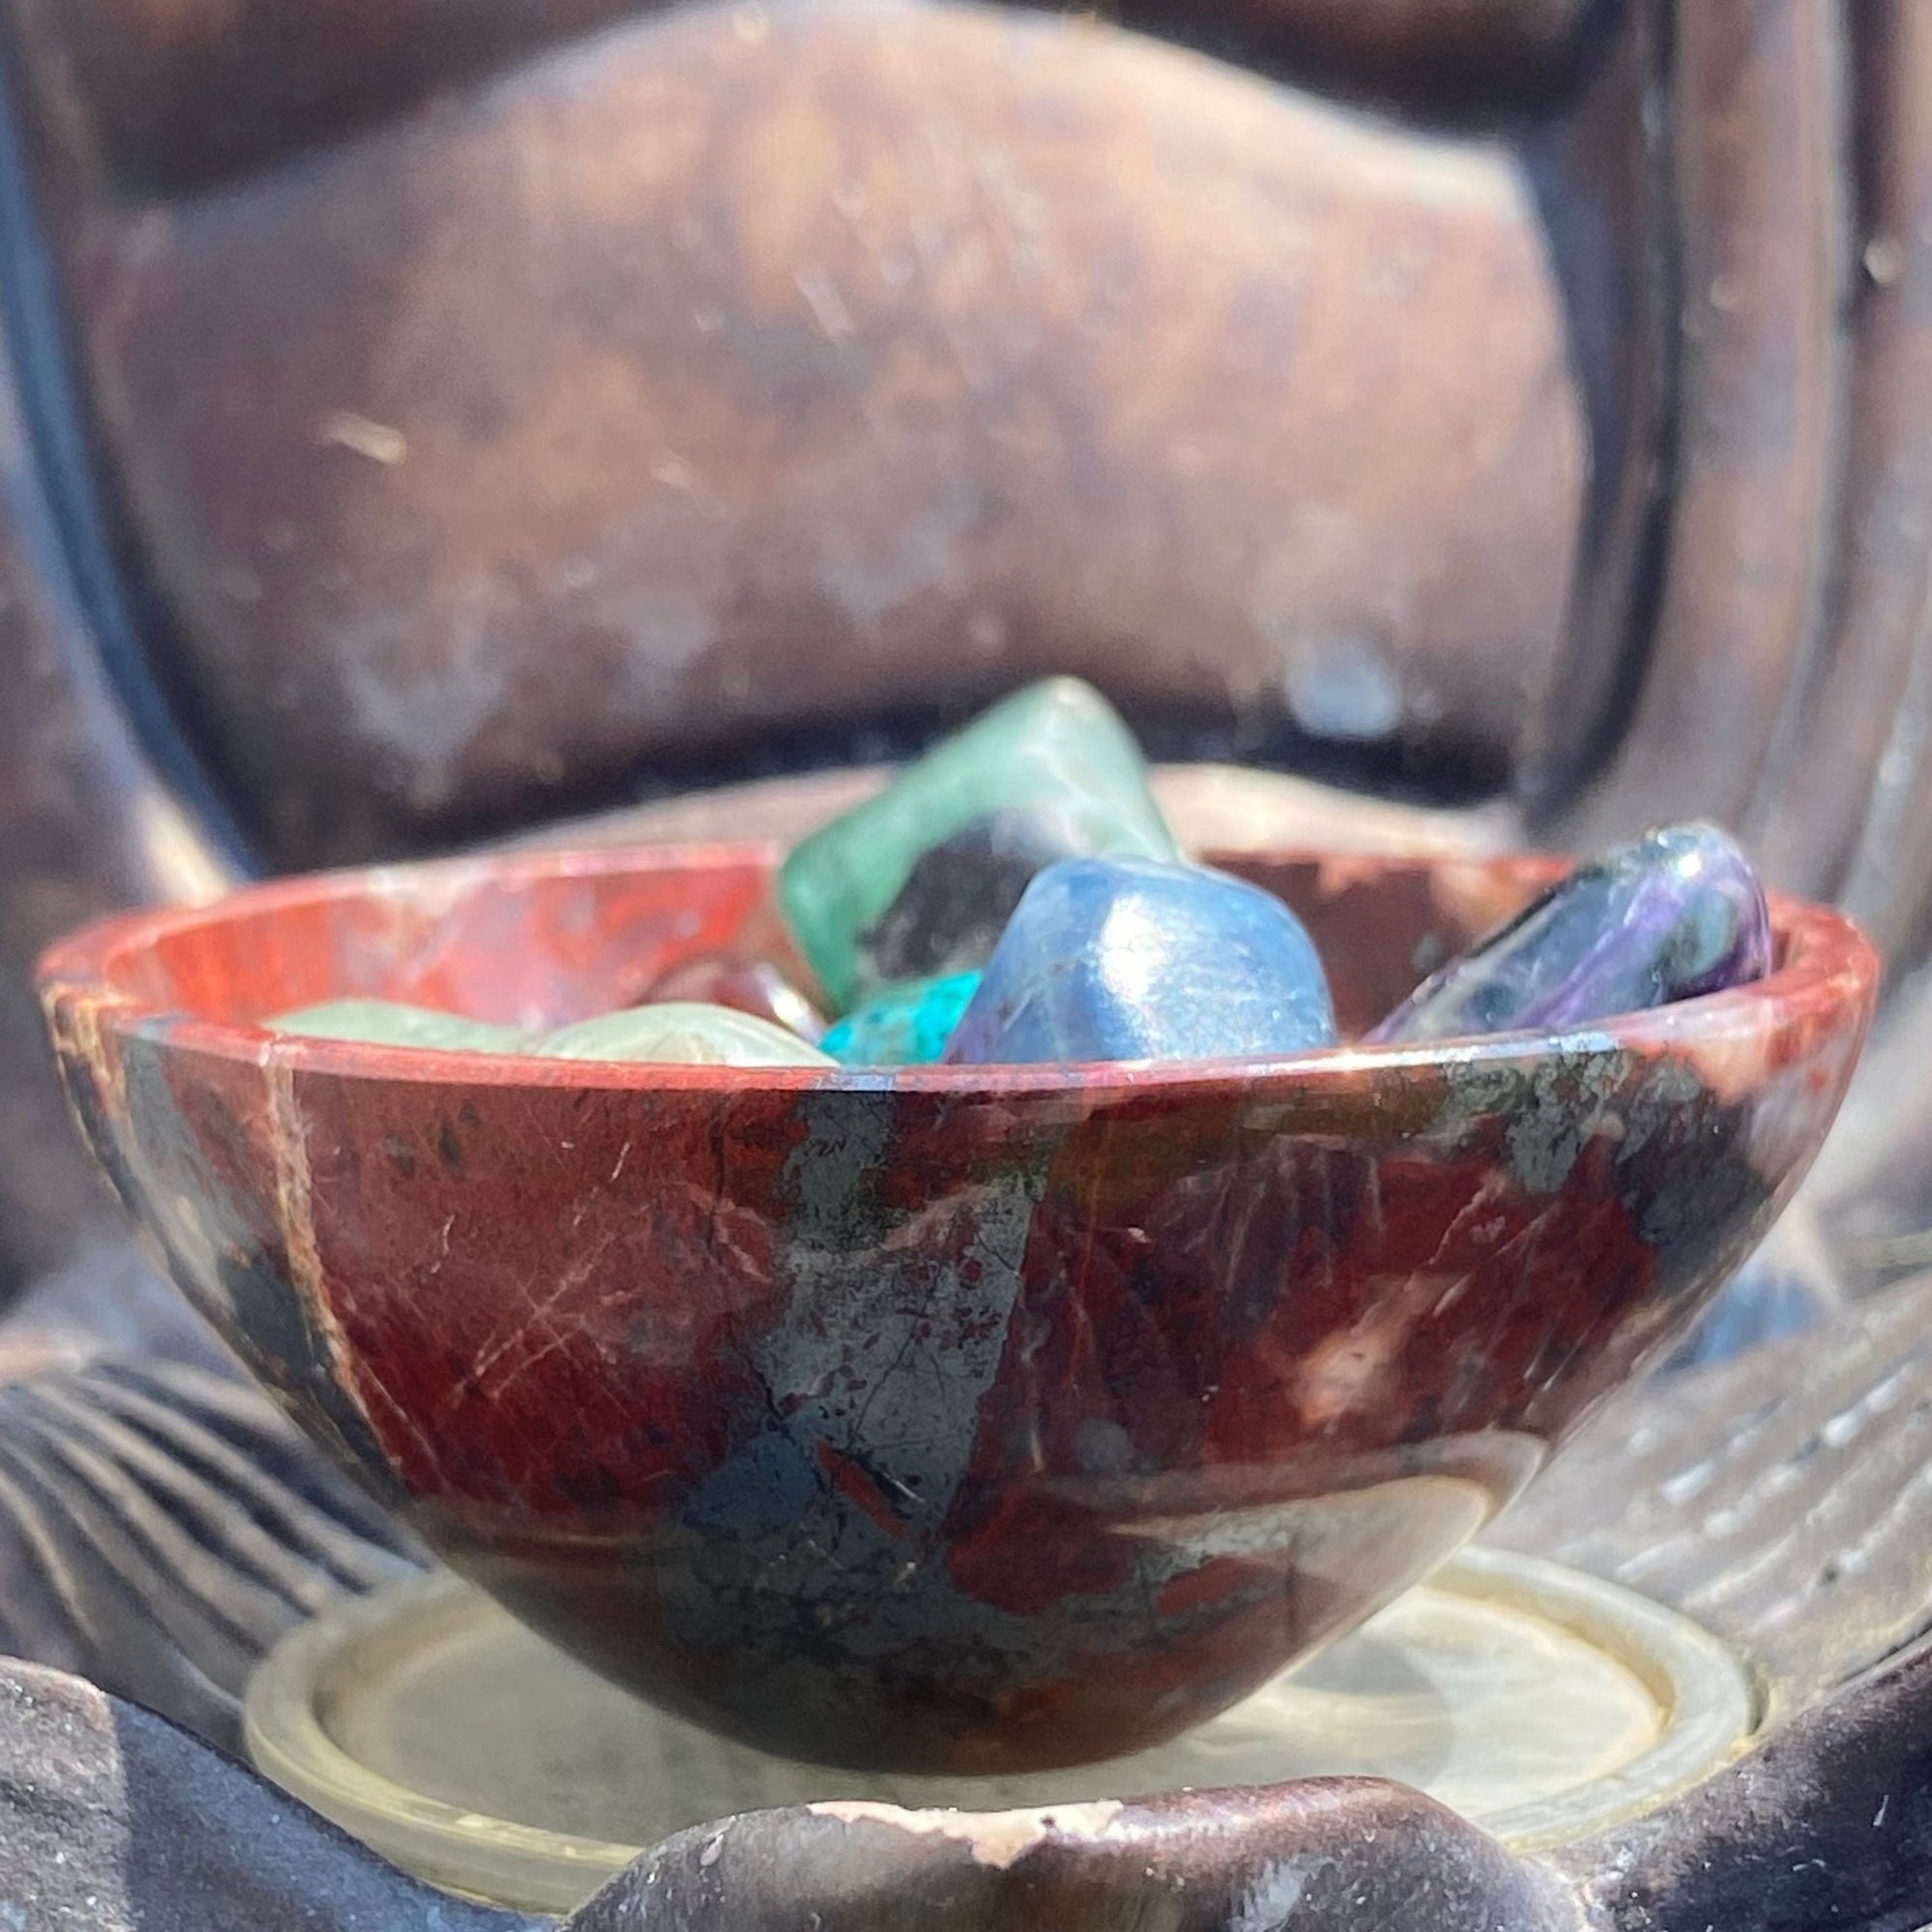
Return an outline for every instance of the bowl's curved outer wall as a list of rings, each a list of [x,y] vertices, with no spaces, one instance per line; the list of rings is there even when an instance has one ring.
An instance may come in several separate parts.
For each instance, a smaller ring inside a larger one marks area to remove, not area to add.
[[[667,1702],[790,1753],[910,1766],[998,1768],[1109,1754],[1175,1731],[1376,1607],[1471,1534],[1587,1407],[1675,1334],[1760,1234],[1812,1156],[1848,1081],[1873,992],[1872,955],[1835,916],[1781,904],[1784,968],[1759,987],[1561,1040],[1324,1058],[1277,1071],[857,1076],[474,1061],[273,1036],[140,1005],[126,988],[140,955],[203,963],[216,1008],[250,972],[254,1000],[304,948],[269,944],[248,902],[94,936],[49,962],[49,1003],[70,1093],[101,1162],[181,1283],[301,1420],[457,1564],[581,1653]],[[569,1002],[570,959],[608,968],[598,915],[673,897],[697,911],[694,944],[761,911],[743,853],[497,862],[535,893],[530,947],[562,937],[547,996]],[[1413,949],[1420,914],[1522,892],[1524,867],[1422,869],[1356,862],[1250,864],[1319,905],[1352,959]],[[421,937],[425,904],[493,939],[468,970],[524,977],[485,868],[268,889],[254,903],[312,944],[320,894],[354,948],[385,917]]]

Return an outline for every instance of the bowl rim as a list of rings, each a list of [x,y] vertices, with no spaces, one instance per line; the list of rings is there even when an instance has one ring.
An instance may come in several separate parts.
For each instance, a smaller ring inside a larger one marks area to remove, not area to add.
[[[1774,893],[1767,896],[1781,958],[1771,973],[1746,985],[1553,1033],[1525,1030],[1405,1044],[1344,1043],[1288,1055],[1164,1060],[891,1067],[742,1066],[561,1059],[527,1053],[395,1045],[282,1033],[251,1023],[220,1021],[136,996],[113,981],[118,961],[168,935],[316,899],[456,895],[477,885],[737,865],[773,869],[783,849],[766,841],[658,843],[508,850],[290,875],[246,885],[204,904],[130,910],[92,920],[44,950],[35,979],[50,1022],[76,1006],[87,1009],[95,1027],[118,1037],[161,1035],[181,1050],[297,1073],[447,1087],[533,1087],[607,1091],[919,1093],[994,1098],[1065,1092],[1070,1085],[1093,1093],[1290,1083],[1311,1087],[1415,1069],[1669,1049],[1701,1053],[1837,1014],[1861,1027],[1875,999],[1881,961],[1855,920],[1834,908]],[[1576,858],[1541,852],[1451,855],[1420,848],[1367,854],[1296,844],[1205,853],[1204,864],[1333,867],[1343,880],[1382,871],[1503,873],[1536,890],[1573,869]]]

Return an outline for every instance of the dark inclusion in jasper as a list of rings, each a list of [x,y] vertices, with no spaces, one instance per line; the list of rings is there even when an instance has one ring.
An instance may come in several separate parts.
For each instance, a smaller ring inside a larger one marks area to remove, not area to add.
[[[1377,1042],[1425,1041],[1518,1030],[1562,1030],[1722,990],[1761,978],[1771,968],[1771,934],[1765,896],[1748,860],[1732,840],[1713,826],[1693,823],[1653,832],[1577,869],[1487,939],[1435,973],[1367,1035]]]
[[[946,977],[985,965],[1032,881],[1051,864],[1092,852],[1091,843],[1065,815],[1049,808],[1001,809],[974,820],[920,855],[895,899],[878,921],[859,936],[858,951],[864,983],[878,985]]]

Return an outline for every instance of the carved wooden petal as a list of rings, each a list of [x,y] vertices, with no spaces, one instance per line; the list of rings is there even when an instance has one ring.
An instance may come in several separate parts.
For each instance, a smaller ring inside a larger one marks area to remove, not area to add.
[[[240,1700],[255,1661],[286,1630],[339,1592],[367,1590],[418,1564],[404,1533],[331,1468],[265,1401],[175,1293],[126,1250],[93,1250],[43,1287],[0,1333],[0,1651],[72,1669],[230,1747],[238,1747]]]

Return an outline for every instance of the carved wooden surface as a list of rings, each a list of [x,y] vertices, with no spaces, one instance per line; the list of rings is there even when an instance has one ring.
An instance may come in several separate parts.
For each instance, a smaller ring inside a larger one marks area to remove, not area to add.
[[[31,983],[32,961],[59,933],[112,905],[149,900],[191,900],[220,888],[226,874],[209,837],[161,780],[101,660],[71,577],[14,382],[0,378],[0,658],[6,699],[0,703],[0,1302],[10,1301],[30,1278],[69,1254],[90,1229],[121,1229],[101,1189],[80,1159],[53,1071],[44,1023]],[[15,337],[0,330],[0,345],[14,348]]]
[[[341,1591],[361,1591],[406,1573],[419,1561],[405,1535],[324,1461],[268,1404],[177,1296],[129,1246],[90,1249],[45,1285],[0,1335],[0,1652],[48,1663],[108,1687],[229,1748],[238,1748],[240,1699],[255,1661],[285,1631]]]
[[[1842,358],[1838,322],[1850,240],[1838,143],[1845,116],[1838,17],[1810,0],[1744,5],[1719,4],[1672,9],[1673,69],[1670,93],[1672,279],[1681,305],[1671,513],[1644,678],[1617,755],[1569,826],[1586,843],[1627,826],[1701,812],[1741,823],[1777,748],[1787,706],[1803,701],[1829,559],[1827,540],[1837,499]]]
[[[27,1932],[254,1932],[299,1927],[304,1932],[516,1932],[532,1922],[457,1900],[403,1877],[325,1823],[271,1790],[240,1766],[148,1713],[108,1697],[79,1679],[32,1666],[0,1664],[0,1922]]]
[[[1911,750],[1932,703],[1925,507],[1932,494],[1932,251],[1921,244],[1932,217],[1932,16],[1913,0],[1881,0],[1852,10],[1852,82],[1857,111],[1856,216],[1843,322],[1852,357],[1838,512],[1840,575],[1825,609],[1826,638],[1816,691],[1790,752],[1791,780],[1773,802],[1763,841],[1767,861],[1802,891],[1836,894],[1889,945],[1902,945],[1924,904],[1922,840],[1909,836],[1928,806]]]
[[[652,0],[357,0],[327,6],[236,4],[231,0],[101,0],[80,8],[51,0],[13,0],[15,31],[47,93],[58,140],[69,144],[93,186],[123,192],[193,189],[350,132],[594,28],[658,11]],[[1587,29],[1604,9],[1590,0],[1149,0],[1119,11],[1131,24],[1190,36],[1238,37],[1251,56],[1408,102],[1521,108],[1560,87],[1587,47]]]
[[[1493,787],[1507,771],[1518,719],[1543,705],[1565,599],[1584,455],[1559,303],[1526,188],[1504,149],[1388,131],[1223,68],[1095,23],[930,10],[911,85],[906,24],[890,11],[678,13],[358,139],[329,158],[175,207],[111,210],[86,225],[73,272],[93,404],[174,623],[172,682],[263,847],[283,864],[345,859],[606,796],[640,765],[688,781],[759,745],[956,713],[1049,667],[1090,674],[1147,720],[1230,749],[1324,739]]]
[[[1497,1541],[1577,1565],[1685,1611],[1753,1657],[1782,1707],[1799,1706],[1901,1646],[1932,1621],[1932,1285],[1922,1276],[1865,1305],[1826,1346],[1816,1334],[1798,1336],[1611,1404],[1492,1532]]]

